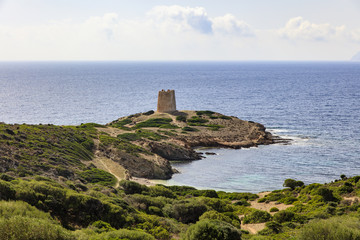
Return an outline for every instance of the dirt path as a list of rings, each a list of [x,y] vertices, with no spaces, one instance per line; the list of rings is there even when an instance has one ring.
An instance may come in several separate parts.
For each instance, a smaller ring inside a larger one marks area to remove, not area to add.
[[[124,179],[126,178],[126,171],[122,166],[108,158],[102,157],[95,157],[93,160],[93,164],[98,168],[106,171],[110,173],[116,177],[117,181],[115,187],[115,188],[119,187],[119,182]]]
[[[271,202],[267,203],[266,202],[260,203],[258,203],[258,199],[265,197],[268,194],[272,192],[262,192],[257,194],[259,198],[249,202],[251,204],[251,208],[254,208],[260,210],[269,212],[272,216],[273,215],[277,212],[274,212],[270,213],[270,209],[274,207],[278,208],[280,210],[278,211],[284,210],[288,208],[294,206],[292,205],[286,205],[282,203],[279,204],[275,202]],[[241,228],[248,231],[252,234],[257,234],[257,233],[265,228],[265,223],[257,223],[255,224],[241,224]],[[240,215],[239,218],[245,217],[244,216],[244,215]]]

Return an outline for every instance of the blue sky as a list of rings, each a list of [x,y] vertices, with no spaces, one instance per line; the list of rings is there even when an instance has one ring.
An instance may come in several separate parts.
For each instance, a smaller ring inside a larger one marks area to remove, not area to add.
[[[356,0],[255,0],[249,1],[237,0],[214,1],[210,0],[98,0],[0,0],[0,61],[13,60],[327,60],[332,61],[347,60],[360,51],[360,1]]]

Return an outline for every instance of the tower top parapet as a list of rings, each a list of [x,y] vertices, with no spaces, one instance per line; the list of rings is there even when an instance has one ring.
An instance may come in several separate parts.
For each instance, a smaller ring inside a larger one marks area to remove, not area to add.
[[[165,91],[163,88],[158,94],[158,98],[157,111],[160,112],[172,112],[176,111],[176,107],[175,92],[174,90],[169,90]]]

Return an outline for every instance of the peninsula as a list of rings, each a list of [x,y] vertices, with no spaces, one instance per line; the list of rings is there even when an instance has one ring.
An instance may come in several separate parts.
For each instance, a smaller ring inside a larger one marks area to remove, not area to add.
[[[348,177],[341,175],[339,179],[327,184],[308,184],[292,179],[284,179],[284,189],[256,194],[248,193],[230,193],[212,190],[199,190],[189,186],[145,186],[131,180],[135,177],[169,179],[175,171],[170,164],[170,160],[193,160],[202,158],[193,148],[199,146],[241,148],[286,141],[275,137],[266,131],[263,125],[210,111],[176,111],[175,93],[171,91],[161,91],[158,111],[150,111],[120,118],[106,125],[89,123],[73,126],[10,124],[0,123],[0,239],[21,239],[98,240],[102,239],[161,240],[182,239],[187,240],[210,239],[238,240],[245,239],[300,239],[311,240],[315,236],[336,236],[338,240],[359,239],[359,205],[360,176]],[[162,101],[169,98],[175,100],[163,108]]]

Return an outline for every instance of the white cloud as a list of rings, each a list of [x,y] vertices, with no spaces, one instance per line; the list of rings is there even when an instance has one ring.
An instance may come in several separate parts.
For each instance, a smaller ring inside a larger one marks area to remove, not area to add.
[[[149,11],[147,15],[135,20],[121,19],[117,13],[108,13],[101,16],[93,16],[82,22],[75,22],[67,20],[35,25],[15,26],[0,25],[0,60],[143,60],[278,60],[295,59],[299,60],[318,59],[330,59],[334,56],[338,59],[343,59],[352,54],[355,48],[358,52],[358,43],[360,39],[360,30],[346,30],[342,27],[334,27],[327,24],[314,24],[299,17],[291,19],[282,30],[255,30],[245,22],[230,14],[219,16],[209,16],[205,9],[200,7],[164,6],[158,6]],[[315,41],[289,41],[285,39],[318,40],[328,40],[323,42]],[[279,38],[279,32],[283,39]]]
[[[158,27],[163,28],[167,32],[173,31],[178,33],[192,30],[204,34],[214,34],[212,33],[220,34],[235,35],[236,37],[243,36],[245,37],[254,36],[253,32],[249,25],[243,21],[238,20],[237,18],[230,14],[213,18],[209,17],[205,9],[201,7],[184,7],[176,5],[172,6],[158,6],[152,9],[147,15],[156,23]]]
[[[357,30],[350,31],[349,36],[349,37],[352,41],[360,43],[360,29],[355,29]]]
[[[208,34],[212,33],[212,23],[207,14],[206,10],[201,7],[194,7],[196,8],[178,6],[177,4],[173,6],[158,6],[153,8],[148,14],[152,19],[156,20],[157,23],[163,25],[161,26],[166,26],[173,29],[177,31],[184,31],[192,29],[201,33]]]
[[[278,32],[281,37],[293,40],[306,40],[325,41],[330,39],[336,36],[341,34],[344,30],[345,26],[334,27],[327,23],[325,24],[315,24],[303,19],[302,17],[297,17],[290,19],[287,23],[284,28],[280,29]]]
[[[238,36],[246,36],[244,37],[254,36],[254,33],[248,24],[243,21],[238,20],[236,17],[230,14],[226,14],[225,16],[217,17],[212,20],[213,24],[213,28],[215,32],[223,33],[228,34],[234,34]]]

